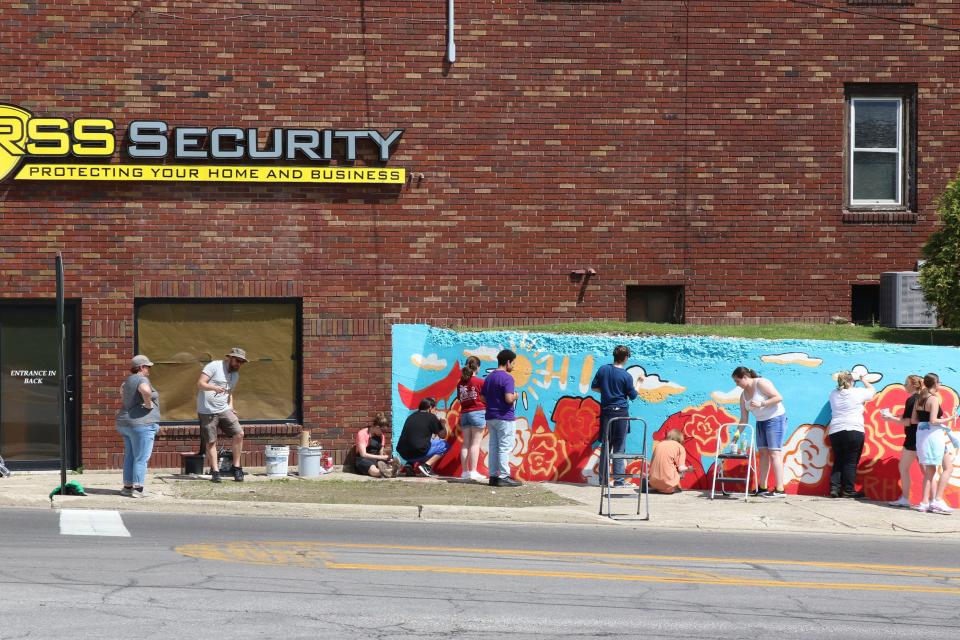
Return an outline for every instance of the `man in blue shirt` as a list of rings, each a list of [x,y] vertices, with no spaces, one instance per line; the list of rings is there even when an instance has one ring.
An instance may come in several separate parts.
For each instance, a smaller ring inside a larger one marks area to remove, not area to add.
[[[638,398],[636,386],[631,375],[625,369],[625,365],[631,353],[628,347],[619,344],[613,351],[614,363],[600,366],[591,384],[592,390],[599,393],[601,397],[600,434],[602,444],[605,432],[609,434],[610,450],[613,454],[625,452],[626,435],[629,431],[629,421],[621,420],[608,424],[614,418],[627,417],[629,401]],[[600,483],[608,482],[608,466],[606,458],[601,453],[600,466]],[[625,470],[625,460],[615,459],[613,463],[613,474],[623,474]],[[614,479],[614,486],[623,486],[624,482],[622,477]],[[644,381],[642,373],[636,383]]]

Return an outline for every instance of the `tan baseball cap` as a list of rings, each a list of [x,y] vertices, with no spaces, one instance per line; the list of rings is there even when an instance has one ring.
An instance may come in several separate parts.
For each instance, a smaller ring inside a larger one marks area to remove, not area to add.
[[[143,355],[137,355],[132,358],[131,363],[131,367],[150,366],[154,366],[154,364],[147,356]]]
[[[225,355],[229,358],[231,357],[240,359],[247,363],[248,359],[245,350],[241,348],[237,347],[233,347],[230,352]]]

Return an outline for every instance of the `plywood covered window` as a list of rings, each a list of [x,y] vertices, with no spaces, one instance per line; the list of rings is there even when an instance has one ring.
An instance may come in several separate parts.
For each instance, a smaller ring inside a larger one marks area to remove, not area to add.
[[[242,421],[300,421],[300,304],[296,301],[190,301],[142,300],[136,304],[137,352],[147,355],[155,364],[151,373],[151,382],[161,393],[162,422],[191,422],[197,419],[196,408],[197,382],[203,367],[212,360],[222,358],[234,346],[245,349],[249,360],[242,368],[233,402]]]

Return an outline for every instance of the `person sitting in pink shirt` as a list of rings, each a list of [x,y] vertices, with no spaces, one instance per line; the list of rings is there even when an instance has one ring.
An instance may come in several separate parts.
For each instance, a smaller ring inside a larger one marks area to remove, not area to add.
[[[359,430],[356,435],[356,454],[355,469],[358,474],[381,478],[393,478],[396,471],[392,456],[386,453],[386,439],[384,431],[389,423],[384,413],[378,412],[373,419],[371,425]]]

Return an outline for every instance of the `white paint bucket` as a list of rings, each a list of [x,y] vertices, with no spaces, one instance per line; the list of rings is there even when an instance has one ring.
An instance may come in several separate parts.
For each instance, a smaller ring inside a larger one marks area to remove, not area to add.
[[[323,474],[321,461],[323,449],[319,446],[315,447],[300,447],[298,450],[298,473],[300,477],[309,478],[318,477]]]
[[[288,474],[289,452],[289,446],[285,445],[265,445],[265,457],[266,473],[268,477],[286,477]]]

